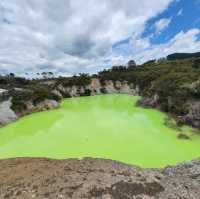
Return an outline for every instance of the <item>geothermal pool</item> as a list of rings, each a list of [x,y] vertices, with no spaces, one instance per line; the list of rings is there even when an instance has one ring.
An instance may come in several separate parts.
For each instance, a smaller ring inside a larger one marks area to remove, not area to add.
[[[194,134],[192,129],[188,127],[184,127],[180,130],[171,129],[165,125],[166,115],[156,110],[143,108],[135,106],[139,97],[135,97],[126,95],[103,95],[105,96],[84,97],[67,99],[63,101],[60,108],[55,110],[37,113],[25,117],[12,124],[0,129],[0,158],[27,157],[46,157],[59,159],[91,157],[111,159],[147,168],[154,167],[163,167],[169,165],[174,165],[178,163],[200,157],[200,136]],[[191,136],[191,140],[181,140],[176,137],[180,132]]]

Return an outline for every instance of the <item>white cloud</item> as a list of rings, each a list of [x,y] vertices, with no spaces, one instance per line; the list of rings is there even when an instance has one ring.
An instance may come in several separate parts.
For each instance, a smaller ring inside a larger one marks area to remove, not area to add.
[[[177,16],[182,16],[183,14],[183,9],[180,9],[177,14]]]
[[[157,34],[160,33],[167,28],[170,24],[172,19],[170,18],[163,18],[161,19],[156,22],[155,23],[155,29],[157,30],[155,30]]]
[[[181,31],[176,35],[168,42],[163,44],[155,45],[148,45],[150,46],[146,48],[142,48],[139,52],[135,53],[132,54],[132,58],[134,58],[138,63],[142,63],[149,60],[153,59],[157,59],[163,57],[164,57],[172,53],[179,52],[179,53],[186,52],[195,52],[200,51],[200,42],[197,37],[200,33],[200,29],[192,29],[186,32]],[[147,40],[145,39],[144,39],[145,41]]]
[[[21,74],[27,72],[31,73],[46,70],[50,70],[54,72],[70,74],[76,73],[84,71],[89,72],[97,70],[100,65],[106,67],[105,62],[109,63],[108,59],[112,60],[111,55],[112,45],[117,42],[133,35],[138,38],[144,30],[145,24],[150,18],[157,15],[167,8],[167,7],[172,0],[140,0],[139,4],[137,0],[86,0],[61,0],[57,1],[53,0],[14,0],[10,1],[6,0],[1,0],[0,3],[0,72],[15,72]],[[139,48],[144,48],[148,45],[147,41],[136,40],[136,46]]]
[[[181,31],[166,43],[157,45],[152,45],[149,38],[141,38],[146,22],[152,17],[156,16],[167,8],[167,7],[172,0],[153,0],[149,1],[145,0],[140,0],[139,4],[137,0],[100,0],[61,0],[57,1],[53,0],[14,0],[10,1],[6,0],[0,0],[0,7],[0,73],[14,72],[19,74],[40,72],[48,70],[56,73],[69,75],[81,72],[95,72],[111,65],[122,64],[126,63],[130,59],[134,59],[139,63],[152,59],[162,57],[175,52],[193,52],[200,51],[200,42],[196,37],[200,33],[200,29],[192,29],[186,32]],[[131,52],[127,56],[112,51],[112,45],[129,37],[133,38],[130,40]],[[170,25],[172,18],[163,18],[155,23],[156,31],[158,33],[162,31]],[[183,10],[180,10],[177,15],[181,14]]]

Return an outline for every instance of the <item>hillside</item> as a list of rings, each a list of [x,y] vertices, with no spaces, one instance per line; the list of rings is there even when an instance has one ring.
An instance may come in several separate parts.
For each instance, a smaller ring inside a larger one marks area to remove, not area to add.
[[[198,53],[175,53],[167,56],[167,60],[179,60],[183,59],[196,58],[200,58],[200,52],[196,52]]]

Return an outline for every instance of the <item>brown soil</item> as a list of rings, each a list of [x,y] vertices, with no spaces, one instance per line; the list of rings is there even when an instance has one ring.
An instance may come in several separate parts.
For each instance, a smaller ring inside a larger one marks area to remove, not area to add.
[[[21,158],[17,159],[0,160],[0,199],[29,199],[33,198],[40,199],[66,199],[70,198],[77,199],[81,198],[86,199],[146,199],[152,198],[171,199],[200,199],[200,161],[195,161],[191,163],[180,165],[176,167],[170,167],[162,170],[152,169],[143,169],[119,163],[111,160],[93,159],[87,158],[83,160],[69,159],[71,160],[57,160],[25,158]]]

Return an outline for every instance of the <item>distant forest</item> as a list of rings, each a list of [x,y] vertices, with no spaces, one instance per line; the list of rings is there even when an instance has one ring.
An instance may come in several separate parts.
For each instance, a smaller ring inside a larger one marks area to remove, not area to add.
[[[196,58],[200,58],[200,52],[196,52],[198,53],[175,53],[167,56],[167,60],[174,60],[183,59]]]

